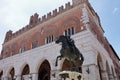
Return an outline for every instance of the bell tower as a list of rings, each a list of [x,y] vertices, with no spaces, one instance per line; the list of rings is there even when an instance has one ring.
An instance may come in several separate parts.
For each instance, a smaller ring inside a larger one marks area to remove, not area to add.
[[[84,2],[88,2],[88,0],[72,0],[73,4],[73,5],[77,5]]]

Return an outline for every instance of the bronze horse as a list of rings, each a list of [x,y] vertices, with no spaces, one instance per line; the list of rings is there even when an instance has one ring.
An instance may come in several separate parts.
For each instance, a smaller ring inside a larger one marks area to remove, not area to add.
[[[61,60],[63,58],[67,59],[68,61],[69,59],[70,65],[70,69],[72,69],[73,63],[76,67],[77,68],[78,68],[82,66],[84,59],[83,55],[81,54],[77,48],[74,43],[74,40],[69,37],[71,36],[65,36],[63,35],[59,36],[59,37],[56,41],[57,45],[58,43],[62,43],[62,47],[60,51],[60,54],[62,55],[58,56],[57,55],[56,62],[55,66],[57,66],[58,59]]]

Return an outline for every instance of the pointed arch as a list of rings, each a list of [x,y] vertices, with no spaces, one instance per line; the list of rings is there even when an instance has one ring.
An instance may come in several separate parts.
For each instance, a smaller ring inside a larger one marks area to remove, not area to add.
[[[115,78],[114,68],[111,66],[112,73],[113,77],[114,80]]]
[[[24,75],[28,75],[30,73],[30,69],[28,64],[26,64],[23,69],[21,75],[23,76]]]
[[[3,70],[1,71],[0,72],[0,79],[2,79],[3,74]]]
[[[21,70],[21,74],[20,72],[21,76],[21,80],[24,80],[22,79],[27,80],[31,77],[29,76],[30,74],[30,68],[28,64],[26,63],[24,63],[20,70]]]
[[[13,80],[15,75],[15,71],[14,67],[12,67],[9,73],[9,78]]]
[[[106,60],[106,69],[108,77],[109,80],[111,79],[110,76],[111,76],[110,69],[108,62]]]
[[[50,63],[46,60],[44,60],[40,66],[38,72],[38,80],[50,80],[50,76],[51,70]]]
[[[103,79],[102,73],[103,65],[102,59],[100,54],[98,54],[97,59],[97,63],[99,71],[100,80],[104,80]]]

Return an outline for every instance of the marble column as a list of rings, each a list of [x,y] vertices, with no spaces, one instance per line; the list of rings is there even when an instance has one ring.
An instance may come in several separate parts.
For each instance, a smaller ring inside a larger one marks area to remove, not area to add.
[[[7,76],[2,78],[4,79],[2,80],[9,80]]]
[[[32,76],[32,80],[38,80],[38,73],[34,73],[30,75]]]
[[[21,80],[21,75],[16,75],[15,78],[17,80]]]
[[[105,71],[101,71],[102,75],[102,80],[108,80],[108,75],[106,71],[104,70]]]

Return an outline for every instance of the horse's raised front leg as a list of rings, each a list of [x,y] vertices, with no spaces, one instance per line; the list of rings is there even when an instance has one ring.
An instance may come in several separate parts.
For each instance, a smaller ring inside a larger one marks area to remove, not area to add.
[[[59,57],[61,61],[62,56],[60,55],[61,56],[57,56],[55,66],[59,65],[58,64],[58,59]]]

